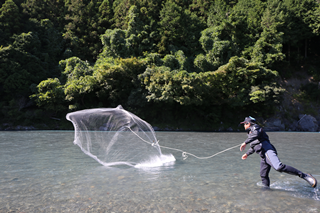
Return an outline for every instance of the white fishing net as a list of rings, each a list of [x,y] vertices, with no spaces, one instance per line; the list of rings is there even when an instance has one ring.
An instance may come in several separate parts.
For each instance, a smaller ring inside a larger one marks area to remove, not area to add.
[[[141,165],[150,166],[158,166],[176,159],[171,155],[162,155],[160,147],[156,138],[155,133],[151,125],[133,114],[125,110],[120,105],[115,108],[106,108],[88,109],[74,112],[67,114],[66,118],[73,123],[75,130],[74,144],[77,144],[83,152],[96,160],[103,165],[108,166],[123,164],[140,167]]]

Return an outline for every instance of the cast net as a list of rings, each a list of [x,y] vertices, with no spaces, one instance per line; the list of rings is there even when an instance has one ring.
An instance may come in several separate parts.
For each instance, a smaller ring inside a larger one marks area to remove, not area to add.
[[[96,160],[103,165],[108,166],[123,164],[139,167],[150,166],[159,166],[169,162],[175,161],[174,155],[163,155],[155,135],[155,132],[150,124],[131,113],[125,110],[120,105],[115,108],[106,108],[88,109],[74,112],[67,114],[66,118],[73,123],[75,129],[74,144],[78,145],[84,153]]]

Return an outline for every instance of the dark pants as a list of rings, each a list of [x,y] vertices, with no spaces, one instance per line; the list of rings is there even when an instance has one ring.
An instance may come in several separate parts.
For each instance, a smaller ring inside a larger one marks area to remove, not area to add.
[[[274,147],[268,142],[262,142],[262,148],[264,152],[263,158],[262,156],[261,158],[260,171],[260,175],[262,180],[262,184],[265,186],[269,187],[270,185],[269,173],[272,166],[276,171],[280,172],[284,172],[289,174],[298,176],[302,178],[306,175],[305,174],[298,170],[290,166],[282,164],[280,160],[277,155],[277,153]]]

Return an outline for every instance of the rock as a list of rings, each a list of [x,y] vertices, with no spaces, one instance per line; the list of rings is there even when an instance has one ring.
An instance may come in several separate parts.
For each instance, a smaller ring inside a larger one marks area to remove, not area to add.
[[[153,127],[154,131],[158,131],[162,130],[158,127],[155,126]]]
[[[318,130],[318,124],[317,120],[313,116],[305,114],[303,115],[299,115],[298,128],[301,132],[302,131],[314,132]]]
[[[35,130],[35,127],[31,126],[22,126],[18,125],[18,127],[17,125],[15,129],[18,130]]]
[[[32,126],[23,126],[19,125],[15,126],[13,124],[9,123],[2,123],[4,124],[0,125],[0,130],[10,131],[14,131],[16,130],[21,131],[21,130],[25,131],[30,130],[36,130],[36,128]]]
[[[264,124],[265,125],[264,129],[267,131],[283,131],[285,130],[285,126],[280,119],[276,118],[269,118],[271,119],[267,119]]]

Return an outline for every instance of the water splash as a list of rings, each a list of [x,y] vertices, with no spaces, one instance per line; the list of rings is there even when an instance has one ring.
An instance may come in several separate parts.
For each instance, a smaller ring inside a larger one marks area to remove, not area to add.
[[[320,201],[320,195],[319,188],[317,187],[315,188],[314,189],[314,194],[313,199],[316,200]]]
[[[170,165],[174,164],[175,160],[176,160],[173,155],[169,154],[171,155],[163,155],[154,157],[149,160],[142,162],[134,166],[137,168],[144,168],[153,167],[157,166]]]
[[[283,180],[279,180],[275,182],[270,185],[270,188],[276,190],[286,191],[292,195],[293,197],[304,198],[310,198],[317,201],[320,201],[320,197],[319,186],[315,188],[310,187],[310,185],[305,181],[297,177],[292,177],[294,178],[286,178]],[[262,187],[262,183],[258,181],[257,185]],[[320,175],[312,175],[318,179]]]

